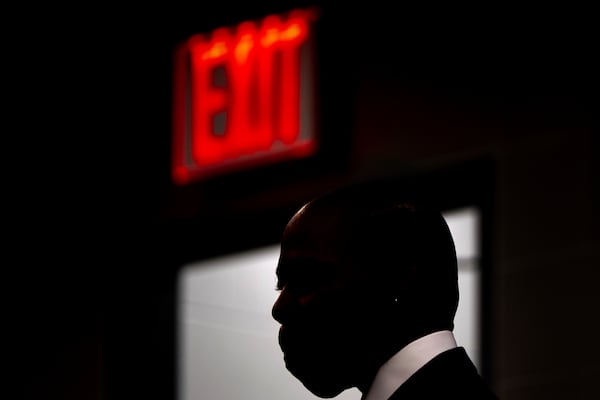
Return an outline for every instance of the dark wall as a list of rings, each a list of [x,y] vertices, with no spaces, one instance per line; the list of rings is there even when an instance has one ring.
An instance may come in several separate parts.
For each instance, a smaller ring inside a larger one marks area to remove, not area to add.
[[[244,173],[178,190],[169,181],[171,53],[173,45],[189,35],[307,3],[291,2],[204,6],[180,4],[144,9],[43,9],[10,11],[15,24],[6,54],[9,86],[4,154],[9,165],[4,182],[5,249],[10,364],[19,392],[27,398],[172,398],[174,387],[174,280],[181,261],[274,241],[294,208],[315,194],[340,182],[382,176],[434,176],[447,193],[447,205],[486,198],[488,208],[488,355],[487,377],[503,399],[591,398],[597,373],[594,322],[598,300],[598,200],[597,80],[590,12],[571,9],[517,9],[441,10],[391,9],[383,1],[352,8],[321,2],[320,61],[323,135],[330,138],[326,152],[309,162]]]

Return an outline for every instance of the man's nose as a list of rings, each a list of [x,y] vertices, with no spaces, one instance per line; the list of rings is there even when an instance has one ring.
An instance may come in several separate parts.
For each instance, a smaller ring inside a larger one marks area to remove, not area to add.
[[[273,306],[272,313],[273,318],[280,323],[283,324],[291,320],[296,320],[304,316],[311,304],[314,304],[316,294],[313,292],[303,294],[299,294],[298,291],[290,288],[284,287],[281,291]]]

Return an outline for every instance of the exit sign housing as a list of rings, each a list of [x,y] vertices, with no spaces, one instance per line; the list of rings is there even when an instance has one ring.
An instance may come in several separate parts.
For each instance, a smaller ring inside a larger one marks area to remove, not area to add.
[[[172,177],[174,182],[181,185],[209,177],[287,160],[308,157],[317,151],[315,80],[314,39],[315,10],[295,10],[283,15],[270,15],[259,21],[246,21],[234,27],[220,28],[207,35],[194,35],[177,47],[174,56]]]

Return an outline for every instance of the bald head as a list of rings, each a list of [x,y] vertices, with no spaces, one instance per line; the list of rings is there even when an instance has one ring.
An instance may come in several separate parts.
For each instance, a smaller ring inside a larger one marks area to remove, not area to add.
[[[314,393],[323,397],[330,397],[349,387],[365,385],[388,358],[412,340],[438,330],[452,329],[458,300],[456,259],[453,242],[446,224],[440,213],[421,199],[414,191],[400,190],[396,187],[378,183],[349,186],[328,193],[308,203],[293,216],[284,231],[280,258],[277,270],[280,295],[273,308],[273,317],[282,324],[280,340],[288,368]],[[326,366],[322,371],[317,365]]]
[[[414,296],[421,297],[424,303],[438,302],[431,311],[441,318],[441,312],[445,312],[448,325],[452,323],[458,300],[457,283],[457,263],[454,243],[447,225],[439,210],[421,195],[417,189],[395,185],[384,181],[342,187],[321,196],[303,207],[301,215],[309,216],[316,230],[327,226],[341,258],[353,266],[362,270],[384,283],[387,289],[412,290]]]

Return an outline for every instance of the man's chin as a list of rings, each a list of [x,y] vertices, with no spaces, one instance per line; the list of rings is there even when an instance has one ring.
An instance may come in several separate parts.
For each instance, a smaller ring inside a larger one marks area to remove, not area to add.
[[[341,384],[330,374],[315,374],[315,369],[311,369],[308,373],[302,373],[305,371],[295,369],[289,365],[286,365],[289,371],[313,394],[321,398],[331,398],[335,397],[348,388],[347,386]]]
[[[301,381],[306,388],[312,393],[317,396],[321,398],[332,398],[337,396],[347,388],[341,387],[336,387],[330,384],[322,382],[316,383],[314,382],[310,383],[306,383],[303,381]]]

